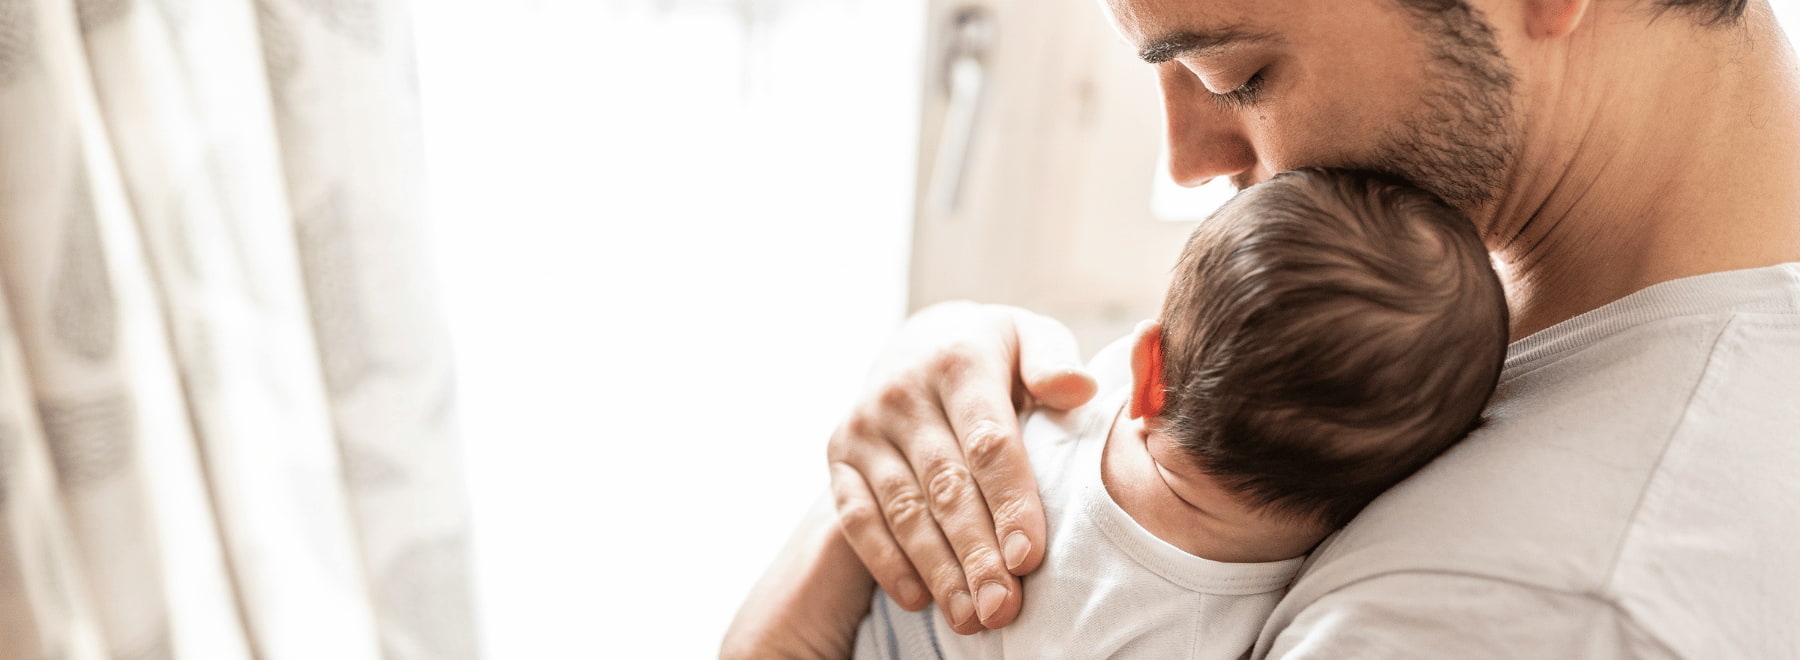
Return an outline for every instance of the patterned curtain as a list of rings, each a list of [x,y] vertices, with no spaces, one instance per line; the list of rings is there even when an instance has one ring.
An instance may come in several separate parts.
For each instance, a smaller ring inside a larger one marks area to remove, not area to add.
[[[0,412],[0,658],[257,659],[457,659],[478,657],[469,584],[467,517],[453,424],[454,393],[447,345],[426,262],[414,54],[408,8],[390,0],[0,0]]]

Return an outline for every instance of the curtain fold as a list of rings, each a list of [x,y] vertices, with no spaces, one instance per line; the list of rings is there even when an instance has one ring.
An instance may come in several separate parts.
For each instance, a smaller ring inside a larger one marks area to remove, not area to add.
[[[300,260],[336,436],[343,455],[346,485],[386,656],[393,660],[476,657],[477,649],[469,567],[468,511],[454,427],[454,386],[447,339],[428,260],[415,49],[410,11],[405,3],[370,0],[256,0],[287,188],[295,212]]]
[[[423,249],[422,182],[409,17],[403,4],[374,0],[0,0],[0,280],[6,293],[0,345],[0,657],[421,659],[477,657],[468,573],[466,508],[454,432],[451,369]]]
[[[160,292],[182,386],[248,636],[265,660],[320,658],[371,660],[380,656],[354,533],[299,274],[291,212],[287,203],[267,84],[261,69],[254,11],[248,0],[200,3],[77,3],[92,79]]]
[[[9,315],[0,305],[0,596],[0,658],[36,659],[40,658],[97,659],[106,657],[86,587],[72,559],[74,555],[67,522],[58,495],[51,461],[32,403],[31,388]]]
[[[179,496],[196,490],[159,491],[147,457],[160,446],[191,454],[191,438],[168,360],[160,315],[142,276],[141,249],[116,177],[110,146],[99,121],[74,13],[68,5],[11,2],[7,11],[7,60],[0,100],[0,268],[40,428],[55,469],[59,493],[74,540],[71,554],[82,572],[108,656],[159,659],[170,656],[169,586],[158,560],[173,556],[160,550],[157,516],[207,518],[203,502]]]

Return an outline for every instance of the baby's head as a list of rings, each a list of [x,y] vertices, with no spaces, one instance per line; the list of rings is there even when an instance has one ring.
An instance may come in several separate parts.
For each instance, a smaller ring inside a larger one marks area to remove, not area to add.
[[[1308,169],[1282,174],[1242,192],[1194,232],[1176,269],[1158,326],[1146,326],[1134,356],[1133,415],[1145,417],[1152,437],[1159,435],[1186,472],[1198,475],[1248,509],[1272,519],[1303,523],[1321,532],[1343,525],[1377,495],[1416,471],[1475,428],[1500,372],[1509,332],[1504,294],[1481,240],[1468,220],[1429,193],[1389,178],[1360,172]]]

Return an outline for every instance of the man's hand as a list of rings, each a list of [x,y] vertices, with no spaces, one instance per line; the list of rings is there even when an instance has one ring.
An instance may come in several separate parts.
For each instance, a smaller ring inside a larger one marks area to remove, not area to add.
[[[828,446],[833,489],[844,537],[886,592],[903,607],[915,611],[935,600],[952,628],[963,635],[1009,624],[1017,615],[1023,599],[1018,578],[1036,569],[1042,560],[1046,536],[1044,515],[1033,473],[1019,436],[1018,409],[1032,403],[1064,410],[1082,405],[1095,394],[1095,380],[1081,369],[1074,336],[1057,321],[1016,308],[947,302],[921,311],[905,323],[877,366],[869,396],[835,432]]]

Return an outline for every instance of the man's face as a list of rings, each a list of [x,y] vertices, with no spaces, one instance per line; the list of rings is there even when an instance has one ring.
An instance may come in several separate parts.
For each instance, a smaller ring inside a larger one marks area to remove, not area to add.
[[[1435,192],[1476,219],[1477,227],[1489,227],[1494,205],[1514,167],[1520,146],[1513,75],[1487,22],[1455,0],[1438,0],[1435,7],[1417,7],[1421,0],[1183,0],[1105,0],[1110,16],[1125,39],[1155,66],[1164,99],[1172,176],[1182,185],[1199,185],[1214,177],[1229,176],[1240,188],[1303,165],[1349,167],[1397,173]]]

